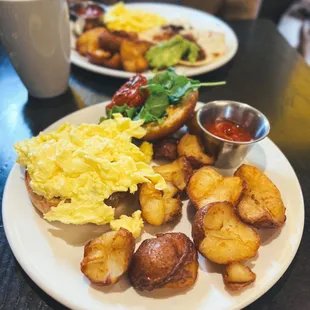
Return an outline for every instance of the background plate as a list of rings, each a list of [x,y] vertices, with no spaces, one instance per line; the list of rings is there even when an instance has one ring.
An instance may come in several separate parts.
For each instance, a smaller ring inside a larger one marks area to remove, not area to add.
[[[219,309],[240,309],[251,303],[265,293],[283,274],[290,264],[298,248],[301,239],[304,223],[304,208],[303,199],[299,183],[294,171],[286,158],[270,139],[266,138],[250,150],[245,162],[254,165],[263,170],[267,174],[280,190],[287,209],[287,221],[281,230],[267,230],[261,229],[259,232],[262,244],[257,258],[250,261],[250,265],[257,276],[255,283],[240,294],[232,294],[225,290],[219,266],[211,263],[200,257],[199,261],[200,265],[198,279],[195,285],[188,290],[170,289],[157,290],[152,292],[137,292],[130,286],[126,277],[113,286],[105,287],[91,286],[79,269],[84,247],[88,240],[97,236],[107,230],[106,226],[87,225],[79,226],[45,222],[32,205],[28,197],[23,178],[23,169],[18,165],[14,166],[8,178],[5,188],[2,207],[4,226],[7,238],[14,254],[19,263],[34,282],[55,299],[72,309],[143,310],[173,309],[177,304],[178,310]],[[106,102],[77,111],[67,116],[48,127],[47,131],[54,130],[61,124],[66,122],[74,124],[87,123],[97,123],[99,117],[105,114]],[[186,201],[183,206],[183,216],[179,222],[154,228],[146,225],[142,240],[159,232],[170,231],[182,232],[191,237],[191,228],[190,221],[194,215],[193,207],[188,206]],[[224,174],[232,174],[233,170],[219,171]]]
[[[232,29],[225,23],[216,17],[204,12],[187,7],[169,4],[159,3],[131,3],[126,5],[126,7],[131,8],[140,9],[149,12],[157,13],[167,18],[167,20],[182,19],[189,21],[193,26],[194,28],[218,31],[225,33],[227,48],[227,52],[224,56],[209,64],[198,67],[193,67],[177,66],[176,69],[178,74],[182,74],[188,76],[193,76],[205,73],[221,67],[225,64],[235,55],[238,48],[238,41],[236,36]],[[124,71],[111,69],[95,65],[88,62],[86,58],[82,56],[73,48],[71,51],[71,62],[76,65],[87,70],[100,74],[122,78],[128,78],[136,74]],[[150,71],[142,73],[148,78],[154,74]],[[74,39],[71,43],[74,48]]]

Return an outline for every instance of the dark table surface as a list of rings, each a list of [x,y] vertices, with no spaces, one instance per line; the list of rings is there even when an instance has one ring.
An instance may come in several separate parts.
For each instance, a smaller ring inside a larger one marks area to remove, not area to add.
[[[270,120],[272,127],[270,138],[277,144],[287,157],[296,171],[304,194],[306,219],[304,233],[300,247],[294,260],[279,282],[262,297],[246,309],[253,309],[310,309],[309,287],[310,281],[310,175],[310,70],[300,56],[286,42],[278,33],[275,26],[269,21],[259,20],[255,22],[246,21],[230,23],[240,40],[240,47],[235,58],[221,69],[199,77],[202,81],[227,80],[226,87],[209,89],[204,87],[200,92],[200,101],[208,101],[218,99],[231,99],[248,103],[261,110]],[[12,147],[14,142],[34,135],[61,117],[76,110],[108,99],[124,81],[118,79],[96,75],[73,66],[70,81],[70,88],[67,93],[57,98],[46,100],[37,100],[29,97],[26,90],[13,69],[0,42],[0,205],[2,205],[2,195],[7,176],[14,163],[15,155]],[[6,239],[1,218],[0,223],[0,309],[65,309],[35,285],[23,271],[14,258]]]

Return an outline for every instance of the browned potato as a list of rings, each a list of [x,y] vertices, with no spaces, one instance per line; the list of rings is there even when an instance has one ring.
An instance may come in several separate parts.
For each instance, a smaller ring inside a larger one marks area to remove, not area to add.
[[[181,191],[185,189],[189,179],[192,173],[192,168],[190,164],[185,157],[181,157],[171,163],[164,165],[158,166],[154,166],[153,168],[155,172],[161,175],[165,180],[170,182],[175,186]]]
[[[109,285],[118,282],[121,276],[127,271],[132,258],[135,246],[135,240],[131,232],[122,228],[117,231],[110,231],[91,241],[84,247],[84,257],[81,263],[81,271],[91,282],[100,285]]]
[[[177,197],[175,197],[179,190],[169,182],[167,182],[167,187],[164,191],[160,191],[156,189],[153,183],[143,183],[140,188],[139,198],[142,214],[143,219],[147,222],[152,225],[159,226],[164,223],[169,222],[175,219],[181,212],[181,200]]]
[[[144,240],[134,255],[129,270],[129,279],[136,290],[146,290],[150,291],[159,288],[180,288],[190,286],[196,282],[198,267],[197,253],[194,245],[190,239],[183,233],[166,233],[164,234],[158,234],[156,238]]]
[[[175,139],[163,139],[165,140],[161,140],[153,144],[154,152],[154,159],[163,159],[174,160],[178,157],[177,154],[177,140]]]
[[[211,157],[206,154],[205,154],[203,145],[201,139],[197,136],[189,134],[185,134],[181,139],[178,144],[177,149],[179,157],[180,156],[184,156],[190,161],[191,165],[195,168],[199,168],[205,165],[210,165],[214,164],[214,158]]]
[[[127,40],[123,40],[121,43],[120,48],[120,53],[122,61],[123,67],[125,71],[134,72],[142,72],[148,69],[148,63],[145,57],[144,56],[146,52],[150,47],[150,43],[140,41],[142,42],[135,41],[137,42]]]
[[[286,219],[285,211],[286,209],[283,203],[280,192],[268,177],[261,171],[255,167],[248,165],[241,165],[234,175],[243,179],[246,184],[245,192],[237,207],[237,211],[240,217],[246,222],[256,227],[261,228],[261,227],[270,228],[279,227],[283,225]]]
[[[206,258],[218,264],[227,264],[250,258],[255,256],[260,245],[260,240],[258,234],[252,228],[241,222],[235,213],[233,205],[227,202],[216,202],[208,205],[201,209],[196,213],[192,228],[192,236],[197,249]]]
[[[76,40],[76,49],[81,56],[86,56],[90,46],[91,46],[93,51],[96,46],[95,50],[100,49],[99,44],[99,36],[107,31],[106,28],[102,27],[98,27],[85,32]]]
[[[146,124],[143,126],[147,131],[146,135],[142,138],[145,140],[155,140],[160,139],[171,134],[175,132],[182,127],[191,116],[195,108],[198,98],[198,90],[194,91],[188,91],[182,98],[179,104],[175,106],[170,105],[166,111],[168,115],[164,118],[164,122],[160,124],[157,122],[153,122]]]
[[[238,177],[223,177],[213,169],[205,166],[196,171],[191,177],[187,187],[187,193],[190,199],[193,203],[198,209],[203,207],[210,203],[214,202],[225,201],[229,202],[236,206],[244,190],[245,185],[242,179]]]
[[[231,290],[234,291],[238,291],[254,282],[256,278],[256,274],[252,272],[250,268],[244,265],[239,262],[235,262],[225,266],[225,267],[223,275],[223,279],[226,287]]]
[[[60,198],[54,198],[50,200],[48,200],[43,196],[41,196],[35,193],[32,189],[30,185],[31,178],[30,178],[29,174],[26,169],[25,176],[25,183],[28,194],[32,203],[40,212],[44,214],[48,212],[49,212],[52,207],[57,207],[61,200]]]

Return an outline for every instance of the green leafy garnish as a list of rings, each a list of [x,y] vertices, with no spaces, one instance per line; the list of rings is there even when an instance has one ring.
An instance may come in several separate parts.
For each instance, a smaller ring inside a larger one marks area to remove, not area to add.
[[[144,105],[141,110],[137,116],[138,119],[144,119],[146,124],[147,123],[155,121],[162,122],[162,117],[165,116],[167,107],[169,106],[169,100],[168,96],[163,87],[159,84],[151,84],[146,86],[141,89],[143,91],[147,88],[149,92],[149,95]]]
[[[136,114],[138,109],[135,107],[130,107],[126,105],[128,104],[125,104],[121,106],[116,106],[116,105],[111,108],[113,109],[106,109],[107,114],[107,118],[113,118],[113,114],[117,113],[121,113],[122,115],[131,119],[133,119],[134,118]]]
[[[187,92],[190,90],[194,91],[203,86],[217,86],[226,84],[226,82],[220,82],[202,83],[198,80],[190,79],[182,75],[178,75],[173,68],[168,68],[166,71],[158,73],[152,78],[148,80],[148,85],[140,87],[141,92],[148,90],[148,97],[143,106],[135,107],[130,107],[126,104],[119,106],[115,106],[111,109],[106,109],[107,113],[107,118],[112,118],[114,113],[120,113],[124,116],[134,120],[143,119],[145,123],[155,122],[162,123],[166,114],[167,107],[170,105],[177,105]],[[100,122],[105,119],[101,117]]]

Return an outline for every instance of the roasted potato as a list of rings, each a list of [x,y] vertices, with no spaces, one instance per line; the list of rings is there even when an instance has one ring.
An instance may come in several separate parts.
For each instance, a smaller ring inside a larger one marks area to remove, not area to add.
[[[243,179],[246,184],[245,192],[237,207],[237,211],[242,220],[258,228],[264,227],[265,228],[273,228],[282,226],[286,219],[285,210],[286,210],[279,191],[269,178],[261,171],[257,168],[249,165],[241,165],[235,173],[235,175]]]
[[[166,181],[170,182],[175,186],[181,191],[185,189],[189,179],[192,173],[192,168],[190,164],[185,157],[181,157],[171,163],[164,165],[159,166],[155,166],[153,167],[154,171],[162,176]]]
[[[127,270],[131,261],[135,246],[135,240],[131,232],[122,228],[117,231],[110,231],[91,241],[84,247],[84,257],[81,263],[81,271],[91,282],[100,285],[108,285],[116,283]]]
[[[226,201],[231,203],[235,206],[238,202],[244,190],[245,186],[244,182],[241,178],[237,177],[223,177],[213,169],[205,166],[196,171],[191,177],[187,187],[187,193],[190,199],[193,203],[198,209],[203,207],[208,204],[213,202]]]
[[[252,272],[250,268],[246,266],[239,262],[235,262],[225,266],[223,275],[223,279],[226,287],[231,290],[234,291],[238,291],[254,282],[256,278],[256,274]]]
[[[102,27],[98,27],[85,32],[76,40],[76,49],[81,56],[86,56],[90,46],[92,51],[99,49],[100,49],[99,44],[99,36],[104,33],[107,32],[106,28]]]
[[[168,115],[164,118],[164,122],[160,124],[157,122],[153,122],[146,124],[143,126],[147,131],[146,135],[142,138],[145,140],[155,140],[160,139],[169,135],[175,132],[182,127],[191,116],[195,108],[198,98],[198,90],[194,91],[188,91],[182,98],[179,104],[175,106],[170,105],[166,111]]]
[[[194,168],[199,168],[205,165],[210,165],[214,164],[215,159],[211,157],[206,154],[205,153],[203,144],[201,140],[198,136],[189,134],[185,134],[178,143],[177,150],[179,156],[185,156],[189,161]]]
[[[134,255],[129,270],[129,279],[136,290],[146,290],[150,291],[159,288],[180,288],[193,285],[197,278],[198,266],[197,251],[196,253],[195,247],[191,240],[183,233],[167,233],[163,234],[158,234],[156,238],[144,240]]]
[[[175,139],[163,139],[165,140],[161,140],[153,144],[154,148],[154,159],[161,159],[174,160],[178,157],[177,154],[177,140]]]
[[[164,223],[169,222],[175,219],[181,212],[181,200],[177,197],[175,197],[179,190],[171,183],[167,181],[167,187],[164,191],[160,191],[156,189],[153,183],[143,183],[140,188],[139,197],[140,207],[141,205],[142,216],[145,221],[152,225],[159,226]]]
[[[137,42],[126,40],[121,41],[120,52],[123,67],[125,71],[134,72],[142,72],[148,69],[148,63],[145,57],[144,56],[146,52],[149,48],[150,44],[146,42],[142,42],[135,41]]]
[[[227,264],[250,258],[255,256],[260,245],[260,240],[258,235],[255,230],[240,221],[236,214],[235,215],[233,204],[226,202],[216,202],[207,205],[201,209],[196,213],[192,227],[192,236],[196,247],[203,256],[213,262],[220,264]]]

